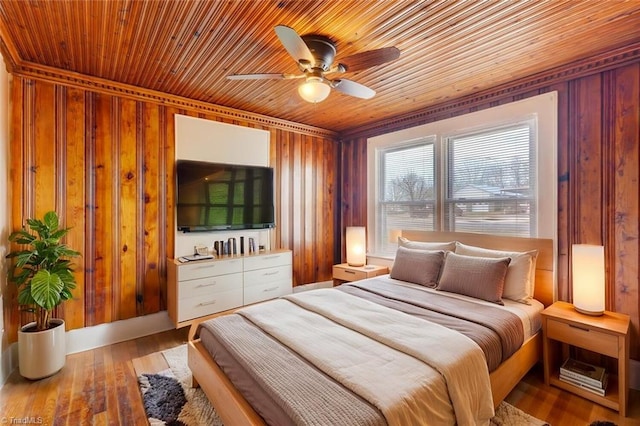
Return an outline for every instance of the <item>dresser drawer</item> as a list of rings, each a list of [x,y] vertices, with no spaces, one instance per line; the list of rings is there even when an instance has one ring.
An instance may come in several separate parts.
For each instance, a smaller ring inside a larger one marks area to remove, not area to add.
[[[236,272],[235,274],[219,275],[179,282],[179,292],[178,298],[179,300],[196,296],[201,296],[217,292],[221,292],[238,288],[242,288],[243,282],[242,274]]]
[[[288,294],[292,293],[291,280],[287,279],[288,280],[281,280],[252,286],[244,288],[244,303],[245,305],[279,297]]]
[[[247,271],[265,268],[269,268],[277,266],[290,265],[292,264],[292,255],[290,251],[285,252],[279,252],[268,254],[249,256],[244,258],[244,270]]]
[[[278,281],[287,280],[291,287],[292,275],[292,271],[291,266],[287,265],[288,266],[282,266],[248,271],[244,273],[244,287],[250,287]]]
[[[182,281],[207,277],[211,276],[229,274],[242,272],[242,259],[230,259],[229,260],[199,261],[203,263],[192,263],[180,265],[178,269],[178,281]]]
[[[178,301],[178,321],[185,321],[199,317],[208,315],[242,306],[243,302],[243,289],[240,287],[235,289],[213,293],[206,295],[195,296],[182,299]]]
[[[367,278],[367,272],[349,269],[346,269],[338,267],[334,267],[333,272],[333,278],[346,281],[354,281],[361,280]]]
[[[571,345],[576,346],[602,354],[613,357],[618,357],[618,337],[589,327],[582,324],[572,324],[547,318],[546,327],[547,338],[560,341]]]

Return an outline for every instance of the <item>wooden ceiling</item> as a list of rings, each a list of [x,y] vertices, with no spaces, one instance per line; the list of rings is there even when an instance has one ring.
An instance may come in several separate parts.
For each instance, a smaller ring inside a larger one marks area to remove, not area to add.
[[[331,130],[342,133],[532,75],[614,49],[640,42],[640,1],[370,1],[116,1],[42,1],[4,0],[0,1],[0,48],[12,73],[37,67],[46,75],[69,74],[107,80]],[[376,97],[366,100],[350,97],[334,90],[324,102],[310,105],[299,98],[296,89],[301,80],[275,80],[231,81],[224,77],[237,73],[298,73],[297,66],[280,43],[273,28],[280,23],[289,26],[302,35],[310,33],[325,34],[337,43],[337,59],[367,50],[395,46],[402,52],[399,60],[342,76],[376,90]]]

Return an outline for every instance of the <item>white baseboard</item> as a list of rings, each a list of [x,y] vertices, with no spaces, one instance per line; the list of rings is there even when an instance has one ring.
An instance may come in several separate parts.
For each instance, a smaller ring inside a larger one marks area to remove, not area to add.
[[[66,349],[68,354],[80,352],[153,334],[175,328],[166,311],[161,312],[119,321],[68,331],[66,334]]]
[[[18,362],[18,346],[17,342],[9,345],[3,350],[1,355],[0,374],[0,388],[5,384],[9,377],[12,372],[17,368]]]

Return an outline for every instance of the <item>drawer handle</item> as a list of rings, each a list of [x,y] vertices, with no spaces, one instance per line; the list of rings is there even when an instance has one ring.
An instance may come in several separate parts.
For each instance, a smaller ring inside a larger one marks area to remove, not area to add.
[[[349,270],[345,270],[345,273],[352,274],[356,274],[356,272],[354,271]]]
[[[266,272],[262,275],[268,276],[275,275],[279,274],[279,271],[274,271],[272,272]]]
[[[569,327],[577,329],[588,332],[591,330],[588,328],[582,327],[577,325],[569,324]]]
[[[218,283],[214,281],[213,283],[207,284],[200,284],[195,287],[197,288],[201,288],[214,286]]]
[[[279,287],[277,286],[275,287],[268,288],[263,290],[263,292],[269,292],[277,290]]]
[[[266,256],[261,259],[265,260],[268,260],[275,259],[279,258],[279,255],[275,255],[271,256]]]
[[[214,268],[216,265],[213,263],[205,265],[203,265],[194,267],[193,269],[207,269]]]
[[[212,305],[216,304],[218,302],[215,300],[207,302],[202,302],[197,305],[199,307],[205,306]]]

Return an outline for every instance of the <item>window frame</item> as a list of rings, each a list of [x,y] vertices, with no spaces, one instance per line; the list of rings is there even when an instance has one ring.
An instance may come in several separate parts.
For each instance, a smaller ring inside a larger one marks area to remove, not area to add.
[[[368,204],[367,208],[368,216],[367,220],[368,228],[374,231],[368,233],[369,258],[389,259],[389,253],[379,253],[376,248],[380,246],[380,225],[378,221],[379,196],[378,187],[381,177],[378,168],[381,152],[386,149],[410,145],[412,141],[424,140],[434,134],[437,139],[434,147],[436,182],[446,182],[446,156],[447,148],[445,138],[503,127],[533,120],[534,124],[534,133],[537,138],[535,154],[532,160],[536,166],[534,196],[537,201],[535,232],[530,236],[536,238],[550,238],[557,242],[557,91],[543,94],[503,105],[370,138],[367,142],[368,160],[367,168]],[[447,189],[445,184],[435,184],[436,208],[435,215],[441,230],[445,220],[443,203]],[[545,194],[544,200],[540,199],[540,194]]]

